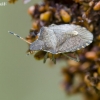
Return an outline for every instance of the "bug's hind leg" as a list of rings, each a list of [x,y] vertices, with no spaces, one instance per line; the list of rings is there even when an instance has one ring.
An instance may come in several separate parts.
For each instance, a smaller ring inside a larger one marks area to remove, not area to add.
[[[76,61],[79,62],[80,60],[78,55],[77,52],[74,52],[74,53],[76,56]]]
[[[55,59],[54,54],[52,54],[52,60],[54,63],[55,65],[56,63],[56,57]]]
[[[80,61],[79,58],[78,54],[76,52],[74,53],[76,58],[71,57],[64,53],[62,53],[64,56],[72,60],[79,62]]]
[[[44,61],[43,62],[45,63],[48,57],[48,52],[47,52],[44,57]]]

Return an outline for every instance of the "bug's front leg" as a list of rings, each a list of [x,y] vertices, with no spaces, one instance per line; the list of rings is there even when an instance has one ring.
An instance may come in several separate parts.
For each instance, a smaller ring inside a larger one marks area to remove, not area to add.
[[[47,52],[44,57],[44,61],[43,62],[45,63],[48,57],[48,54],[50,53]]]

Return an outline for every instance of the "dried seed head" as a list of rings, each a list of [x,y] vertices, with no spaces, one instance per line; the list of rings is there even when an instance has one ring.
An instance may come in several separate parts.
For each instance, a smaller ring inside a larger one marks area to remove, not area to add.
[[[87,62],[86,62],[82,64],[80,68],[80,70],[84,71],[88,69],[90,67],[91,63]]]
[[[28,13],[30,15],[32,15],[35,9],[34,5],[33,7],[32,5],[30,8],[29,6]]]
[[[39,12],[44,12],[45,10],[45,6],[40,6],[39,8]]]
[[[75,67],[77,67],[81,64],[80,63],[73,60],[69,60],[67,61],[68,65]]]
[[[67,23],[71,21],[71,17],[65,10],[61,9],[60,12],[61,17],[63,21]]]
[[[93,1],[90,1],[89,4],[90,8],[94,3]]]
[[[9,3],[14,3],[19,0],[8,0]]]
[[[100,10],[100,1],[96,3],[93,9],[97,11],[98,10]]]
[[[32,24],[33,29],[35,30],[39,30],[40,26],[39,28],[40,24],[39,26],[39,21],[34,21]]]
[[[100,82],[99,82],[96,87],[99,91],[100,89]]]
[[[92,23],[89,27],[89,31],[92,32],[93,32],[94,28],[93,24]]]
[[[96,60],[97,58],[96,52],[95,52],[92,51],[88,52],[85,54],[86,58],[92,60]]]
[[[98,73],[94,72],[93,75],[94,78],[97,78],[98,77]]]
[[[85,75],[84,80],[87,85],[87,86],[91,86],[90,80],[89,79],[89,75]]]
[[[82,0],[73,0],[77,3],[78,3]]]
[[[43,21],[49,21],[51,16],[51,12],[50,11],[46,11],[48,12],[43,13],[40,15],[40,19]]]

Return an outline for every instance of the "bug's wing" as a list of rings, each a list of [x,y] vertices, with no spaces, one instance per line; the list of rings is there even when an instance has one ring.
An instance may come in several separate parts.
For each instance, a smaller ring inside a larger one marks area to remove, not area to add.
[[[56,37],[57,41],[57,47],[66,41],[66,39],[70,38],[71,36],[71,32],[75,30],[74,29],[73,26],[72,28],[70,24],[66,24],[58,25],[53,24],[49,26],[49,29],[53,30],[54,33]]]
[[[57,53],[56,52],[55,48],[56,50],[57,41],[56,37],[53,31],[54,30],[52,30],[47,27],[42,27],[40,31],[40,35],[38,39],[38,40],[42,40],[44,42],[44,46],[43,46],[42,50],[45,51],[53,53]]]
[[[86,43],[89,44],[90,44],[89,41],[88,41],[85,39],[83,39],[79,36],[75,36],[73,37],[68,39],[61,45],[57,48],[57,52],[63,52],[61,53],[66,52],[71,52],[81,49],[83,46],[83,48],[86,47]]]
[[[71,38],[66,39],[66,41],[62,44],[57,47],[57,52],[62,52],[60,53],[67,52],[72,52],[78,50],[87,46],[93,41],[93,37],[92,33],[91,33],[87,30],[84,28],[80,27],[76,27],[75,30],[76,31],[78,32],[78,35],[70,37]]]

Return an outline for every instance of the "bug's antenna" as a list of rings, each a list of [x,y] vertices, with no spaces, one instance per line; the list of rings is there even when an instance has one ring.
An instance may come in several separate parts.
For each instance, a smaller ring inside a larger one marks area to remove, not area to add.
[[[10,31],[7,32],[11,34],[12,34],[24,41],[28,43],[29,44],[33,44],[29,42],[28,41],[21,37],[17,34],[14,33]]]

